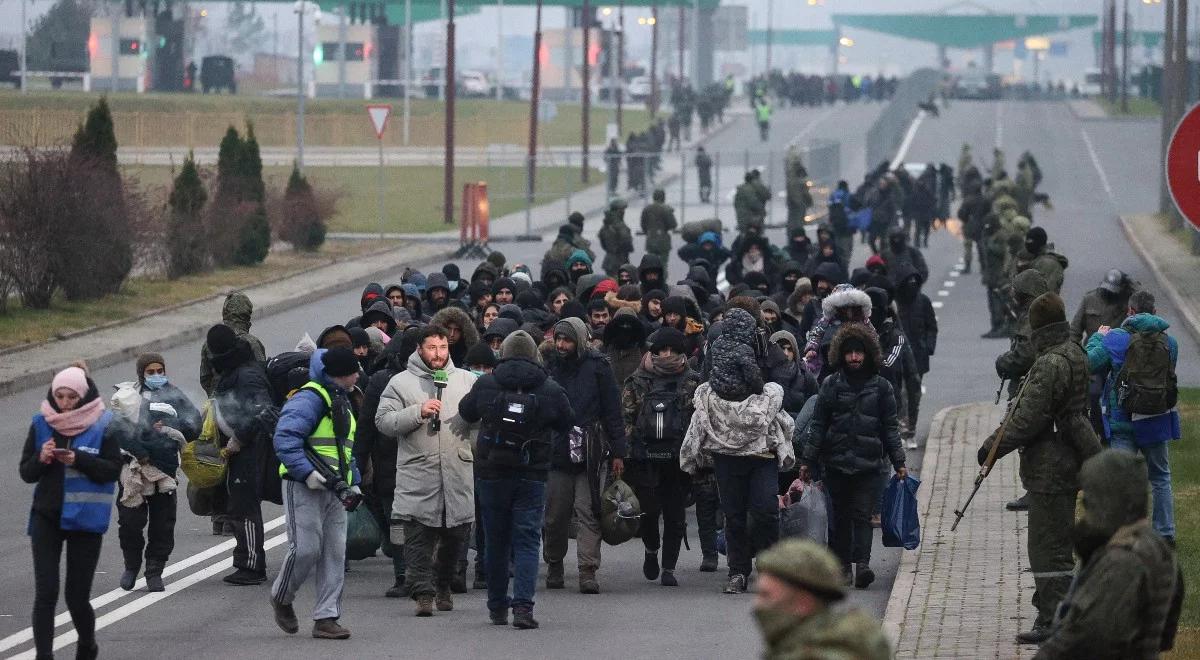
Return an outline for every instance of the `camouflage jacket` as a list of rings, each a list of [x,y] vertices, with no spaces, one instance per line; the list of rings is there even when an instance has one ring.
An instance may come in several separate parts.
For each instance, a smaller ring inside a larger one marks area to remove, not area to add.
[[[224,303],[222,311],[222,322],[234,330],[235,334],[248,342],[257,361],[264,364],[267,360],[264,346],[258,338],[249,332],[253,313],[253,306],[251,301],[244,293],[235,292],[228,295]],[[200,380],[202,387],[207,394],[211,396],[218,380],[216,372],[211,363],[211,354],[206,343],[202,346],[200,368]]]
[[[1080,345],[1070,341],[1068,323],[1051,323],[1034,331],[1030,337],[1038,356],[1027,374],[1022,390],[1014,401],[1008,416],[1004,435],[997,453],[997,459],[1020,448],[1020,475],[1025,488],[1034,493],[1075,493],[1078,489],[1078,473],[1083,460],[1100,451],[1100,444],[1086,416],[1090,372],[1086,354]],[[996,437],[994,432],[984,446],[990,448]]]
[[[1172,648],[1183,594],[1183,579],[1173,550],[1153,530],[1148,520],[1143,519],[1119,529],[1105,546],[1096,551],[1083,566],[1063,603],[1065,614],[1055,627],[1052,636],[1039,649],[1035,659],[1084,658],[1099,660],[1151,660],[1159,657],[1159,651]]]
[[[672,207],[661,203],[652,203],[643,209],[640,221],[642,230],[646,233],[646,248],[648,252],[662,252],[669,251],[671,246],[671,238],[669,232],[677,228],[677,222]]]
[[[780,617],[763,624],[764,639],[766,648],[763,655],[764,660],[889,660],[892,656],[890,646],[878,622],[862,612],[855,610],[845,612],[825,610],[800,621],[790,618]]]
[[[1029,322],[1027,309],[1022,309],[1019,314],[1014,332],[1010,340],[1010,349],[996,358],[995,365],[997,374],[1000,378],[1008,381],[1008,396],[1010,400],[1015,397],[1026,375],[1038,356],[1032,340],[1032,330]]]
[[[631,456],[635,459],[644,458],[645,444],[636,432],[637,420],[646,394],[657,381],[678,380],[677,391],[679,410],[689,422],[695,407],[693,399],[696,389],[700,382],[700,375],[689,368],[677,376],[670,378],[655,375],[643,367],[639,367],[624,383],[621,392],[621,410],[627,437],[631,444]]]

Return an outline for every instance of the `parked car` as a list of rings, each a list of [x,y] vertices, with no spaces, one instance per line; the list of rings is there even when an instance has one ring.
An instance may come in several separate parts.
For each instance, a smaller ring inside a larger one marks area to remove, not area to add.
[[[639,76],[634,78],[628,83],[627,90],[627,94],[630,99],[639,102],[646,101],[650,97],[652,89],[651,79],[647,76]]]
[[[486,74],[480,71],[474,70],[465,70],[458,76],[458,88],[463,96],[470,97],[486,97],[494,94],[493,87]]]
[[[970,71],[960,76],[956,82],[954,90],[954,96],[959,99],[995,100],[1001,98],[1001,89],[1000,80],[998,76],[977,71]]]
[[[222,89],[226,90],[229,94],[237,94],[234,61],[231,57],[216,55],[203,57],[201,64],[200,80],[203,93],[216,92]]]

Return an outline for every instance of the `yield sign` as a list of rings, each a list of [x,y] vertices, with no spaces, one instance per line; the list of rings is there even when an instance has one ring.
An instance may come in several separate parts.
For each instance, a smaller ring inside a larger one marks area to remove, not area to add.
[[[1168,146],[1165,165],[1168,188],[1180,214],[1200,230],[1200,105],[1195,105],[1186,113],[1175,128]]]
[[[382,139],[386,128],[387,121],[392,109],[391,104],[375,104],[366,106],[369,116],[378,139]]]

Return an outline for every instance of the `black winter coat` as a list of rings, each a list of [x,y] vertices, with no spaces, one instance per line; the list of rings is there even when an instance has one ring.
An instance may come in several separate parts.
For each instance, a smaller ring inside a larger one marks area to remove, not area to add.
[[[869,377],[865,384],[857,389],[848,381],[843,371],[837,371],[822,383],[810,429],[810,441],[804,450],[803,462],[810,465],[819,461],[826,470],[844,474],[858,474],[878,471],[881,458],[889,458],[894,468],[904,466],[905,457],[899,433],[899,425],[893,389],[886,379],[877,374]]]
[[[566,434],[575,423],[575,414],[563,388],[551,378],[541,366],[526,358],[509,358],[500,361],[492,373],[477,379],[470,392],[459,403],[459,414],[470,423],[482,421],[475,449],[475,474],[480,479],[518,478],[544,481],[552,463],[552,436]],[[528,462],[516,468],[498,461],[499,454],[493,452],[494,446],[490,439],[496,417],[494,402],[504,391],[515,392],[519,390],[536,398],[536,411],[528,423]]]
[[[599,422],[608,440],[609,449],[613,457],[627,457],[628,451],[620,403],[620,392],[611,364],[605,356],[589,349],[583,351],[569,359],[554,357],[548,366],[550,377],[564,389],[574,409],[574,425],[586,429]],[[570,463],[568,433],[554,433],[552,460],[552,469],[582,473],[584,465]]]
[[[261,410],[272,405],[271,391],[268,379],[261,363],[256,360],[244,362],[225,373],[220,373],[213,394],[213,401],[218,407],[222,419],[229,425],[243,448],[252,445],[259,434],[260,426],[257,416]]]
[[[930,358],[935,352],[938,333],[937,319],[930,299],[923,293],[918,292],[915,298],[907,301],[898,296],[896,303],[905,334],[913,352],[918,372],[923,375],[930,370]]]
[[[365,471],[368,464],[370,465],[370,491],[378,498],[392,497],[395,491],[397,446],[396,439],[380,433],[375,424],[375,418],[382,394],[393,376],[400,372],[389,363],[371,376],[366,389],[362,408],[358,416],[356,433],[352,453],[358,466]]]

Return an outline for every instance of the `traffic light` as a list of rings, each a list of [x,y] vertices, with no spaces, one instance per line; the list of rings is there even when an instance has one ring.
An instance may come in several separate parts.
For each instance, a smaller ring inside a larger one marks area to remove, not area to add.
[[[140,39],[120,39],[120,55],[137,56],[142,54],[142,45]]]
[[[314,47],[312,57],[314,65],[319,66],[324,62],[324,56],[325,44],[319,44]]]

